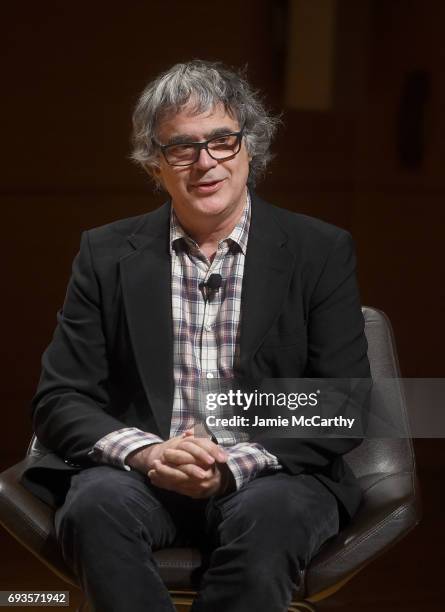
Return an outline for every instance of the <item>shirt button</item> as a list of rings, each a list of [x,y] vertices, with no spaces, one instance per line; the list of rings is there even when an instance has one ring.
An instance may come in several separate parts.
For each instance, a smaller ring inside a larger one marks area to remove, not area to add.
[[[214,378],[214,376],[212,372],[208,372],[206,376],[207,376],[208,379],[210,379]]]
[[[212,330],[212,326],[213,325],[209,324],[205,326],[206,331],[210,331],[209,332]]]

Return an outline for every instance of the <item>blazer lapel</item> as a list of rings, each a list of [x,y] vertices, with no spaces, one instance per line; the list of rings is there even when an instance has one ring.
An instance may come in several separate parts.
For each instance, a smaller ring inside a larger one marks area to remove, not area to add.
[[[287,235],[278,224],[270,206],[252,194],[252,211],[243,282],[242,297],[242,308],[240,350],[240,358],[241,374],[245,376],[249,375],[251,359],[269,330],[282,307],[294,264],[295,254],[286,247]]]
[[[128,238],[136,250],[121,259],[120,264],[124,299],[130,336],[133,346],[141,380],[159,428],[160,436],[166,439],[169,437],[174,388],[173,375],[173,341],[171,299],[171,266],[169,252],[169,222],[170,206],[166,204],[147,216],[146,227]]]

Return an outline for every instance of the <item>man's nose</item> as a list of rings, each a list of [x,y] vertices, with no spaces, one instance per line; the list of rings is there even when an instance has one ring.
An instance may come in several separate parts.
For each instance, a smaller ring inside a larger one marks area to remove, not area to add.
[[[202,148],[199,153],[198,159],[195,163],[196,167],[203,169],[208,169],[214,167],[218,164],[218,161],[214,159],[209,155],[208,151],[204,148]]]

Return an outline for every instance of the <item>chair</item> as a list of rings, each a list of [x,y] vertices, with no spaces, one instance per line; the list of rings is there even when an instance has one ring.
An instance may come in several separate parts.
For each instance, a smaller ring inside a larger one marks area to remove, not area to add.
[[[421,513],[419,493],[412,440],[402,439],[367,439],[345,457],[362,485],[363,501],[353,522],[323,546],[306,570],[298,593],[289,610],[295,612],[305,610],[316,611],[315,604],[338,590],[365,566],[403,537],[419,522]],[[24,468],[34,462],[45,450],[34,436],[30,444],[25,459],[0,475],[0,523],[19,541],[61,578],[78,588],[76,579],[61,558],[55,540],[53,526],[53,509],[33,496],[19,484],[19,478]],[[390,323],[383,312],[364,306],[365,328],[369,346],[368,352],[373,378],[396,378],[400,375]],[[164,549],[155,554],[161,574],[176,604],[189,604],[193,601],[192,575],[200,566],[200,554],[196,549]],[[406,409],[402,397],[402,410]]]

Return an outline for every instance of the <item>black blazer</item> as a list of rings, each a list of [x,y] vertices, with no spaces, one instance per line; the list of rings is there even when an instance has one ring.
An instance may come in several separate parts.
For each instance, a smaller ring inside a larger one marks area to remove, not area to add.
[[[85,232],[75,261],[63,308],[58,314],[58,324],[51,343],[42,358],[42,375],[32,407],[34,429],[40,442],[51,451],[24,472],[21,482],[45,502],[55,505],[62,503],[72,474],[93,464],[88,454],[98,439],[122,427],[133,426],[168,439],[173,400],[173,372],[169,234],[169,203],[156,210],[141,216],[122,220]],[[274,207],[253,195],[251,225],[243,279],[240,351],[241,373],[256,380],[268,377],[366,378],[370,376],[364,326],[356,280],[352,240],[347,232],[318,220]],[[286,471],[293,474],[312,473],[332,490],[349,516],[354,513],[360,501],[360,488],[341,456],[360,443],[360,439],[260,439],[266,449],[276,455]]]

